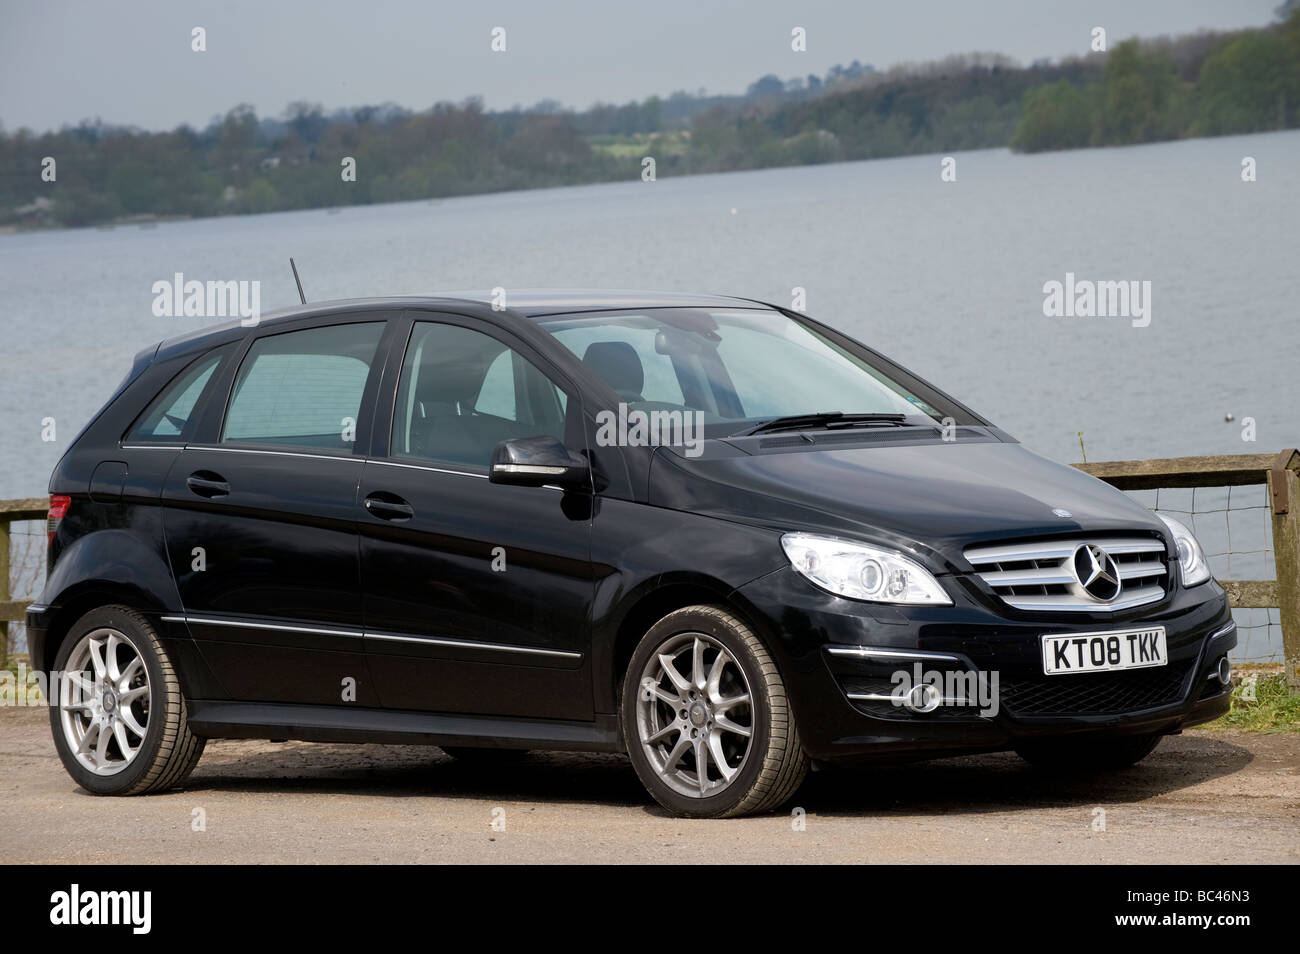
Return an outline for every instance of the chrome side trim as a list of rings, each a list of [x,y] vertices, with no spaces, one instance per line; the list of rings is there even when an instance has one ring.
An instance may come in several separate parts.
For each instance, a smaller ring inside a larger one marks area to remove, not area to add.
[[[126,449],[187,449],[233,453],[253,454],[329,460],[345,462],[362,462],[379,466],[399,467],[486,480],[490,479],[488,474],[444,468],[426,464],[404,463],[357,456],[346,457],[318,453],[245,448],[206,444],[202,445],[118,445]],[[563,489],[550,485],[545,485],[547,489]]]
[[[473,472],[447,469],[429,465],[409,463],[401,463],[387,460],[367,459],[367,464],[420,470],[459,476],[471,477],[485,480],[489,479],[489,475]]]
[[[187,616],[164,616],[160,618],[164,621],[193,623],[220,626],[248,628],[275,631],[296,632],[323,635],[333,635],[363,638],[364,632],[353,630],[345,630],[263,623],[253,621],[225,619],[212,617]]]
[[[187,445],[186,449],[232,453],[296,457],[362,463],[367,459],[359,455],[347,457],[317,453],[258,449],[206,444],[200,445]]]
[[[567,658],[581,659],[583,654],[574,652],[543,649],[530,647],[437,637],[428,637],[368,632],[364,635],[369,639],[450,646],[461,648],[506,652]]]
[[[160,616],[162,621],[191,623],[323,635],[332,635],[391,641],[440,645],[460,648],[579,659],[584,658],[582,653],[440,637],[429,637],[287,625],[201,616],[179,615]]]
[[[915,650],[901,650],[866,647],[836,646],[826,646],[827,651],[834,655],[889,658],[917,658],[960,663],[960,658],[955,655],[944,653]]]
[[[425,464],[403,463],[387,460],[367,459],[367,464],[404,468],[487,480],[491,480],[489,474],[448,469]],[[550,484],[542,485],[541,489],[564,492],[564,488]]]
[[[29,603],[26,609],[26,612],[44,612],[49,608],[48,604]]]

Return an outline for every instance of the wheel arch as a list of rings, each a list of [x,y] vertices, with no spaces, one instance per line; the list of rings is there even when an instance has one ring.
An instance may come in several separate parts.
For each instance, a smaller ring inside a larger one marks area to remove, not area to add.
[[[86,612],[100,605],[121,604],[152,617],[162,612],[181,610],[181,600],[171,569],[159,548],[136,533],[122,529],[106,529],[80,536],[60,554],[47,579],[41,601],[50,608],[49,622],[45,628],[39,661],[33,657],[32,664],[43,663],[46,670],[51,668],[59,647],[74,622]]]
[[[778,658],[779,646],[758,612],[736,589],[706,575],[682,573],[662,576],[630,594],[623,601],[610,643],[609,664],[601,697],[597,699],[598,712],[606,704],[613,713],[620,713],[619,699],[626,669],[638,643],[656,622],[673,612],[694,605],[712,605],[722,607],[735,615],[750,628],[774,657]]]
[[[52,611],[41,651],[42,659],[32,661],[34,667],[39,663],[41,669],[47,672],[53,669],[57,653],[75,622],[88,612],[101,606],[122,605],[151,616],[166,609],[146,591],[138,586],[108,580],[92,579],[74,585],[61,593],[56,607]]]

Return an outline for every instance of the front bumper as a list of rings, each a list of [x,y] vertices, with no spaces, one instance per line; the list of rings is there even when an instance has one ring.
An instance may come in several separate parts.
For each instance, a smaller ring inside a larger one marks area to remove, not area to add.
[[[805,749],[818,760],[927,758],[1013,748],[1022,740],[1045,736],[1163,734],[1214,719],[1228,711],[1231,690],[1216,677],[1217,663],[1238,641],[1225,593],[1214,581],[1168,594],[1162,601],[1125,613],[1031,613],[989,607],[980,596],[963,588],[952,607],[892,607],[847,600],[821,591],[791,569],[785,567],[738,590],[778,656]],[[1167,665],[1145,669],[1049,676],[1042,674],[1041,635],[1133,629],[1157,625],[1166,630]],[[944,697],[944,703],[929,712],[912,711],[888,699],[902,670],[912,678],[928,672],[971,691]]]

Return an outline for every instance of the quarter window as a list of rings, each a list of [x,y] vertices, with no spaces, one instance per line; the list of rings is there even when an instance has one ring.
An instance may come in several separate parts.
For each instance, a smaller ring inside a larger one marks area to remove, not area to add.
[[[351,452],[363,395],[384,326],[381,321],[346,325],[337,325],[267,336],[255,341],[240,367],[223,428],[222,441]]]
[[[192,438],[193,425],[197,422],[200,399],[218,367],[229,354],[233,346],[225,346],[193,362],[172,381],[152,402],[128,436],[128,441],[165,443],[180,442]]]

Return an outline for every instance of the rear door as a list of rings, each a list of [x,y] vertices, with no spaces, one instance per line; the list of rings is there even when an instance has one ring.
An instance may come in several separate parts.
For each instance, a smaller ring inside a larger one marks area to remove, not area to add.
[[[203,426],[207,440],[187,445],[169,472],[163,494],[169,559],[178,584],[188,625],[211,669],[233,698],[244,701],[377,705],[364,654],[356,526],[357,494],[384,352],[385,316],[350,316],[286,330],[270,329],[252,338],[225,384],[229,398]]]
[[[375,450],[362,475],[360,528],[367,642],[371,667],[385,708],[587,721],[593,718],[589,631],[593,577],[590,555],[592,493],[490,484],[487,467],[499,440],[551,434],[579,453],[585,448],[579,393],[540,357],[500,330],[470,319],[423,314],[399,336],[382,391],[386,396],[376,422]]]

